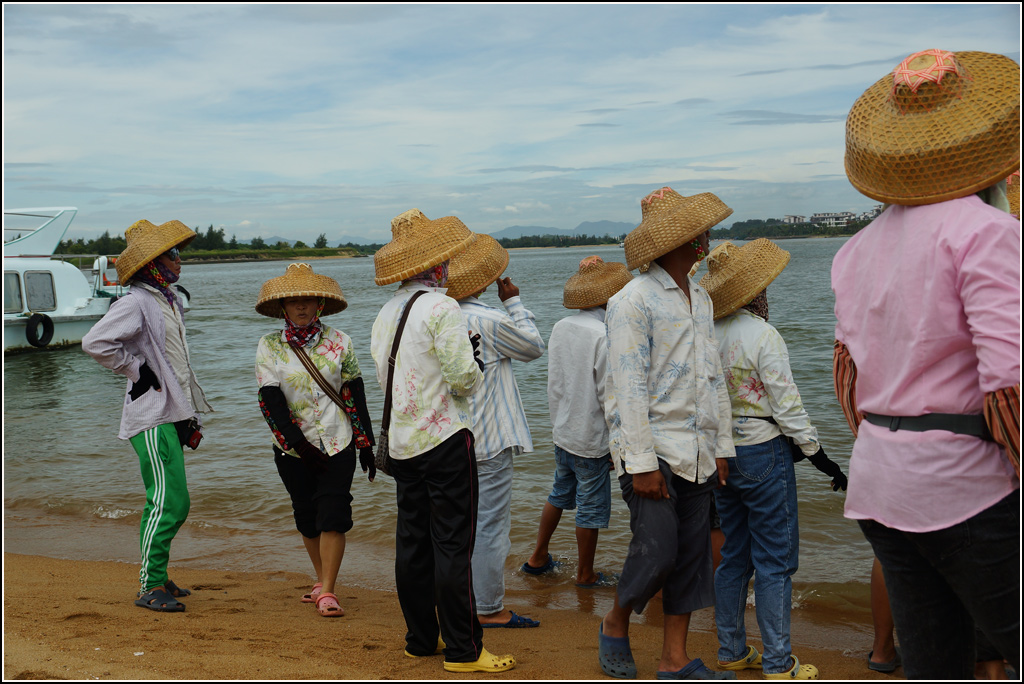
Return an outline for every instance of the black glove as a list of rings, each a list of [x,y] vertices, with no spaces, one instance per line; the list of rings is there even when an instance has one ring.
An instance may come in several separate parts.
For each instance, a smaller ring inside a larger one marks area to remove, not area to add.
[[[133,383],[129,393],[130,398],[134,401],[151,388],[161,391],[161,386],[156,376],[145,361],[139,368],[139,380]]]
[[[374,453],[372,448],[366,447],[358,450],[359,460],[363,472],[368,474],[368,481],[373,482],[377,471],[375,463]]]
[[[307,440],[304,440],[295,446],[295,450],[300,456],[304,464],[312,471],[318,475],[325,473],[327,469],[328,461],[328,456],[318,448],[314,446]]]
[[[481,371],[484,371],[484,365],[482,361],[479,357],[480,353],[479,349],[480,343],[480,335],[479,333],[475,335],[470,334],[470,340],[473,350],[474,360]]]
[[[839,465],[828,458],[823,449],[819,447],[818,451],[813,455],[808,457],[811,463],[821,472],[833,478],[832,483],[833,491],[841,490],[846,491],[848,484],[847,476],[843,473]]]

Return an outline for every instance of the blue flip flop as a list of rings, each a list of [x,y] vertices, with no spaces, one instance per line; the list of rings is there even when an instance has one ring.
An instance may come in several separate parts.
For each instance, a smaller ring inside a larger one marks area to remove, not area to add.
[[[683,668],[675,672],[663,671],[658,671],[656,676],[658,680],[733,680],[737,679],[736,673],[731,671],[718,671],[712,670],[706,666],[700,658],[693,660]]]
[[[533,575],[539,575],[544,574],[553,570],[560,564],[553,559],[550,552],[544,565],[539,567],[530,566],[528,561],[523,564],[521,568],[522,572]]]
[[[505,623],[493,623],[481,624],[481,628],[531,628],[540,626],[540,622],[515,613],[510,611],[511,617],[509,621]]]
[[[606,579],[602,572],[596,572],[597,578],[594,582],[590,583],[581,583],[577,582],[574,586],[581,588],[593,588],[599,586],[603,586]]]
[[[604,673],[611,677],[623,679],[635,679],[637,675],[636,665],[632,654],[628,637],[610,637],[603,634],[603,620],[599,627],[599,663]]]

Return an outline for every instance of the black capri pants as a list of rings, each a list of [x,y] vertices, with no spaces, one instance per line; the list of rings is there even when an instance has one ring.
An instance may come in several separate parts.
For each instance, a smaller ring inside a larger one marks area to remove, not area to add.
[[[322,531],[346,533],[353,527],[350,491],[355,469],[356,457],[354,443],[350,443],[348,447],[329,458],[326,472],[319,475],[310,470],[301,459],[287,454],[274,447],[275,463],[282,481],[290,495],[296,527],[303,536],[310,539],[318,537]]]

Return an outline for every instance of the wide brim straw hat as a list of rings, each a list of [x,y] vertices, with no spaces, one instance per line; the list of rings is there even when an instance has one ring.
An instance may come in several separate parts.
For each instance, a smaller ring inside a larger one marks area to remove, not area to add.
[[[448,268],[447,295],[457,301],[481,291],[500,277],[509,264],[509,253],[491,235],[477,234],[474,242],[466,249],[452,257]]]
[[[667,186],[641,199],[642,223],[625,237],[624,245],[627,269],[632,270],[644,266],[659,257],[691,241],[732,214],[733,210],[712,193],[703,193],[688,197],[680,195]]]
[[[457,217],[451,216],[430,220],[419,209],[412,209],[392,219],[392,240],[374,254],[375,282],[380,286],[404,280],[442,263],[470,246],[477,237]]]
[[[715,320],[723,318],[749,303],[782,273],[790,259],[790,254],[768,239],[760,238],[739,246],[731,242],[725,242],[715,248],[707,258],[708,273],[699,283],[709,294],[712,300]]]
[[[310,265],[303,263],[293,263],[288,265],[285,274],[269,280],[262,285],[255,308],[257,312],[265,316],[283,319],[285,314],[280,300],[291,297],[306,297],[323,298],[326,302],[321,317],[341,312],[348,307],[339,283],[331,277],[314,273]]]
[[[1007,177],[1020,166],[1020,67],[1012,60],[1001,55],[981,52],[949,52],[929,50],[911,55],[894,70],[870,87],[854,104],[847,118],[845,168],[850,181],[862,194],[881,202],[902,205],[932,204],[970,195]]]
[[[581,260],[578,273],[569,278],[564,288],[563,299],[563,306],[569,309],[585,309],[603,305],[633,278],[625,264],[617,262],[605,262],[598,256],[591,256]]]
[[[125,283],[141,268],[167,251],[175,247],[183,247],[192,241],[197,234],[180,221],[172,220],[158,226],[144,219],[133,223],[125,232],[127,247],[117,258],[116,268],[120,282]]]

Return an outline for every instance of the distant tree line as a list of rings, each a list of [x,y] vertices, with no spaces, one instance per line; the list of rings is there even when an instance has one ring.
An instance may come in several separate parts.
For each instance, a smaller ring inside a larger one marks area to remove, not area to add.
[[[557,235],[543,235],[539,236],[525,236],[517,238],[502,238],[497,241],[505,248],[530,247],[569,247],[600,244],[616,244],[622,241],[622,237],[606,236],[578,235],[569,236]]]
[[[711,238],[715,240],[770,238],[825,237],[848,236],[854,234],[867,225],[870,221],[850,221],[843,227],[834,226],[828,227],[810,223],[784,223],[778,219],[771,218],[767,219],[754,219],[736,222],[729,228],[712,229]]]
[[[247,243],[240,243],[234,234],[227,240],[224,228],[215,229],[211,224],[205,232],[196,227],[197,236],[181,251],[203,252],[207,251],[305,249],[310,247],[300,240],[291,245],[284,241],[268,244],[260,237],[256,237]],[[112,255],[119,254],[127,247],[124,236],[111,236],[108,230],[98,238],[86,240],[82,238],[61,241],[56,251],[57,254],[91,254]],[[321,233],[314,242],[313,248],[322,249],[329,247],[325,233]],[[346,245],[338,245],[339,249]]]

